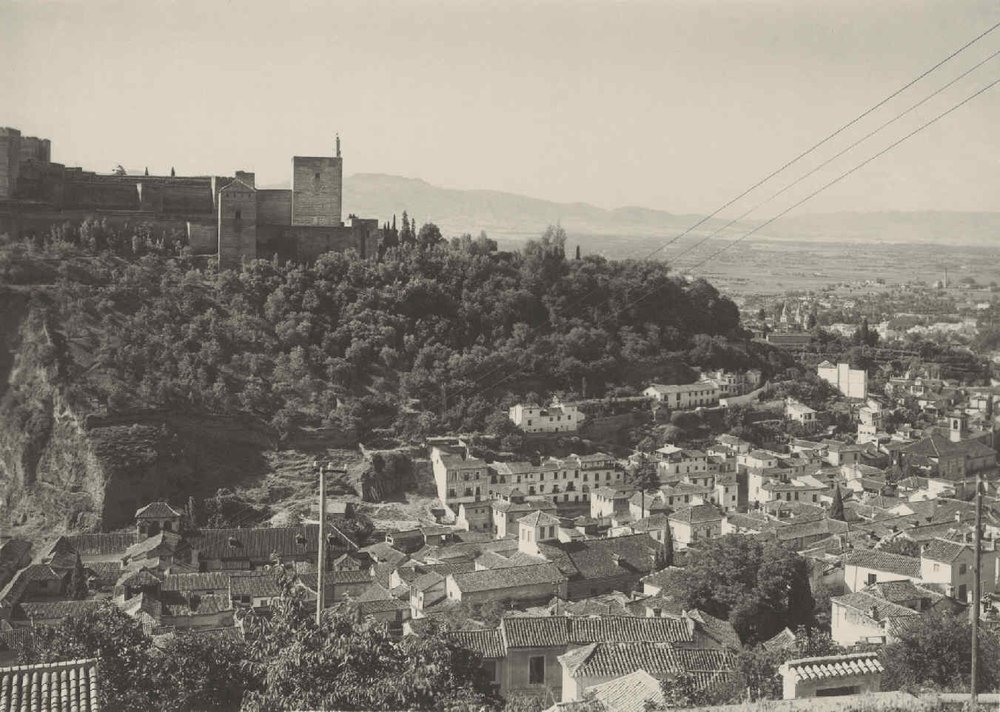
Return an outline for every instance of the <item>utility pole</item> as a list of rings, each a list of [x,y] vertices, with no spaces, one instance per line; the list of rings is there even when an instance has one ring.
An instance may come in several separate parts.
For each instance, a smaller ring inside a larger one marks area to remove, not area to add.
[[[325,465],[319,464],[319,521],[318,534],[319,538],[318,545],[316,623],[320,627],[324,606],[324,585],[326,557],[326,537],[325,532],[326,510],[325,477]]]
[[[971,635],[972,639],[971,660],[971,678],[970,707],[973,711],[978,708],[978,696],[977,689],[979,674],[979,653],[978,649],[981,587],[981,547],[982,517],[982,495],[983,483],[982,474],[978,473],[976,480],[975,512],[974,551],[974,563],[973,576]]]

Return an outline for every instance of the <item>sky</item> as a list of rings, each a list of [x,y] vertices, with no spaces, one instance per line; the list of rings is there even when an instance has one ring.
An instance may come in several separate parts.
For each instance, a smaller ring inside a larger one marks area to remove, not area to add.
[[[53,160],[107,173],[117,164],[163,174],[230,174],[239,169],[256,171],[258,185],[288,183],[292,155],[329,155],[338,131],[343,143],[345,174],[372,172],[419,178],[443,187],[499,190],[563,202],[588,202],[602,207],[641,206],[681,213],[711,213],[765,175],[885,97],[1000,20],[998,0],[667,0],[631,3],[621,0],[435,0],[322,2],[49,0],[0,0],[0,124],[52,139]],[[796,212],[903,210],[997,211],[1000,165],[1000,91],[997,86],[814,199]],[[767,207],[779,210],[1000,76],[999,56]],[[1000,48],[1000,28],[972,47],[795,167],[802,173]],[[778,179],[721,214],[729,215],[786,184]]]

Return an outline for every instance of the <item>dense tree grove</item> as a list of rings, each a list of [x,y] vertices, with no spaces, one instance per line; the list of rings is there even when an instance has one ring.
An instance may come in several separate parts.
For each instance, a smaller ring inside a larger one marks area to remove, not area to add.
[[[887,645],[882,655],[885,668],[883,687],[889,689],[903,688],[908,689],[930,688],[946,691],[968,691],[971,678],[971,623],[966,613],[953,614],[942,612],[933,612],[922,615],[900,632],[898,641]],[[979,651],[979,691],[996,690],[1000,685],[1000,640],[991,629],[980,630]]]
[[[425,627],[419,636],[392,637],[383,624],[330,610],[321,627],[315,624],[313,607],[286,577],[284,594],[276,603],[271,617],[246,613],[246,640],[215,634],[179,634],[159,644],[143,633],[142,625],[110,602],[84,614],[64,619],[58,626],[37,627],[20,657],[25,664],[97,657],[99,667],[101,707],[120,712],[200,712],[204,710],[262,712],[292,709],[482,711],[501,707],[477,657],[455,646],[434,624]]]
[[[687,566],[678,572],[678,595],[688,609],[697,608],[717,617],[729,620],[745,643],[763,642],[785,627],[810,626],[814,624],[814,603],[810,586],[808,562],[799,554],[774,542],[763,543],[751,537],[737,533],[706,541],[699,546],[697,556],[690,557]]]
[[[355,430],[390,427],[400,434],[482,426],[488,416],[514,399],[562,394],[600,396],[622,385],[638,386],[683,361],[705,366],[745,367],[768,364],[763,348],[746,340],[735,305],[704,280],[689,282],[671,276],[665,263],[649,261],[609,261],[597,256],[568,260],[564,254],[565,232],[555,227],[517,252],[502,252],[485,236],[444,241],[434,225],[416,230],[411,221],[405,242],[384,251],[379,259],[365,259],[352,252],[324,254],[313,266],[258,260],[222,274],[191,257],[173,256],[164,244],[142,242],[128,258],[95,260],[65,268],[56,293],[57,322],[69,331],[87,326],[97,363],[80,367],[71,380],[76,395],[115,411],[150,405],[257,414],[283,430],[293,425],[333,425]],[[116,254],[132,246],[122,237],[113,239],[91,226],[72,249],[114,245]]]

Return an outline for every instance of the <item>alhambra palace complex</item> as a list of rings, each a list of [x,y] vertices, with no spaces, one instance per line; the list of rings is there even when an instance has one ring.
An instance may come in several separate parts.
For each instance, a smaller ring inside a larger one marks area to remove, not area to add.
[[[292,157],[292,189],[256,189],[254,172],[237,171],[234,176],[156,176],[104,175],[51,162],[51,141],[23,135],[16,129],[0,127],[0,233],[16,235],[98,215],[113,221],[140,220],[164,229],[185,231],[194,254],[218,254],[220,269],[237,267],[243,259],[274,256],[299,261],[312,260],[324,252],[355,248],[362,256],[372,252],[381,237],[378,220],[349,216],[346,222],[342,220],[343,163],[338,136],[335,156]]]

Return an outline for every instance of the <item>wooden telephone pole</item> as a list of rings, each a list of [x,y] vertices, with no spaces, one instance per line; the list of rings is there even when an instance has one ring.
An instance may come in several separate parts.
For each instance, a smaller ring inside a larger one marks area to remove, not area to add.
[[[326,518],[325,465],[319,464],[319,510],[317,580],[316,624],[320,627],[325,601],[325,589],[326,541],[325,526]]]
[[[979,653],[979,629],[981,586],[981,565],[982,501],[983,480],[980,472],[976,479],[975,510],[974,555],[971,632],[972,643],[971,656],[971,674],[970,707],[974,711],[978,705]]]

